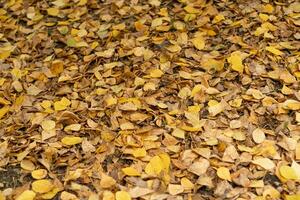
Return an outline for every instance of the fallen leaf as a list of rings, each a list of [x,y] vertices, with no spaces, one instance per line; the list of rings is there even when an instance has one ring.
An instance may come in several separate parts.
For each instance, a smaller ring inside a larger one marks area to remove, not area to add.
[[[47,170],[43,169],[36,169],[38,170],[34,170],[31,172],[31,176],[35,179],[44,179],[47,175]]]
[[[254,159],[252,162],[252,163],[257,165],[267,170],[271,170],[276,167],[275,166],[275,165],[273,161],[268,158],[256,158],[258,159]]]
[[[46,193],[50,191],[51,191],[54,186],[51,182],[50,180],[44,179],[40,179],[42,180],[37,180],[32,183],[32,190],[37,193]]]
[[[217,170],[217,174],[219,178],[226,180],[231,181],[231,177],[229,169],[225,167],[219,167]]]
[[[244,69],[243,61],[242,56],[240,51],[236,51],[232,53],[231,54],[227,59],[228,61],[231,66],[232,70],[236,71],[240,73],[243,73]]]
[[[135,168],[131,167],[125,167],[127,168],[122,168],[122,171],[125,175],[130,176],[140,176],[141,175]]]
[[[182,185],[170,184],[168,186],[168,192],[172,195],[177,195],[184,192],[184,187]]]
[[[115,196],[116,200],[131,200],[131,197],[129,193],[125,191],[117,191]]]
[[[63,144],[67,145],[71,146],[69,145],[74,145],[78,144],[82,142],[82,138],[73,136],[68,136],[64,137],[61,141]]]
[[[20,194],[16,199],[17,200],[34,200],[36,196],[36,193],[30,190],[26,190]]]

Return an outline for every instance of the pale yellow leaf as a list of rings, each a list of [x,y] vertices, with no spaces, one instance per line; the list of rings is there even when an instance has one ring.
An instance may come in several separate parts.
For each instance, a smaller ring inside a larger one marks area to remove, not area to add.
[[[252,133],[252,137],[255,143],[262,143],[265,139],[266,138],[265,133],[260,129],[259,128],[255,129]]]
[[[35,166],[33,162],[29,160],[25,159],[23,160],[22,160],[20,164],[21,168],[29,171],[33,171],[35,168]]]
[[[256,158],[258,159],[254,159],[252,162],[252,163],[257,165],[267,170],[271,170],[276,167],[275,166],[275,165],[273,161],[268,158]]]
[[[194,187],[194,185],[188,178],[184,177],[181,179],[181,185],[183,186],[184,190],[192,190]]]
[[[168,190],[169,194],[173,195],[177,195],[184,192],[184,187],[181,185],[173,184],[169,184],[168,186]]]
[[[42,130],[49,131],[54,129],[56,125],[55,121],[51,120],[44,120],[43,122],[42,120],[41,127],[44,129]]]
[[[217,174],[219,178],[229,181],[231,181],[231,177],[229,169],[225,167],[219,167],[217,170]]]
[[[67,126],[63,129],[66,131],[79,131],[81,128],[81,124],[71,124]]]

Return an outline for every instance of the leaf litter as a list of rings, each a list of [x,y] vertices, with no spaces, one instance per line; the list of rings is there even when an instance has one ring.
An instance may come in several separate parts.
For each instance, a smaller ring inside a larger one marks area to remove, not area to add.
[[[151,0],[147,1],[135,0],[126,1],[62,0],[41,1],[3,0],[0,4],[0,135],[0,199],[32,200],[36,199],[89,200],[120,200],[143,199],[147,200],[250,199],[260,200],[269,199],[300,200],[300,56],[299,29],[300,3],[294,0],[284,1],[257,0],[249,1],[215,0],[183,0],[171,1]]]

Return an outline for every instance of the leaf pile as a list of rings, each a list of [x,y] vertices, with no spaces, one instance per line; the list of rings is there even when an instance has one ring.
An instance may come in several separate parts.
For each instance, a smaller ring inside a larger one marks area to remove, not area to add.
[[[160,200],[237,199],[241,200],[254,199],[258,200],[273,199],[300,200],[300,43],[300,1],[242,0],[73,0],[32,1],[22,0],[1,0],[0,6],[0,172],[12,168],[20,170],[20,184],[12,188],[4,187],[7,183],[0,183],[0,199],[32,200],[36,199],[87,200],[129,200],[133,199]]]

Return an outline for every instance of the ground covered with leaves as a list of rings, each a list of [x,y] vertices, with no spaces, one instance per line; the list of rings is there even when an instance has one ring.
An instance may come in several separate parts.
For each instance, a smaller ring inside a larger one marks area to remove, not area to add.
[[[290,0],[117,0],[1,0],[0,6],[0,200],[10,199],[23,200],[45,199],[78,200],[189,200],[222,199],[255,200],[274,199],[299,200],[300,196],[300,41],[300,2]]]

